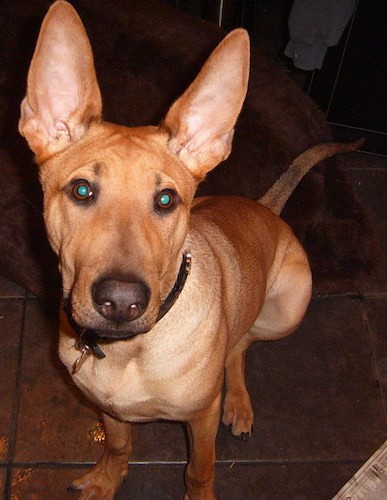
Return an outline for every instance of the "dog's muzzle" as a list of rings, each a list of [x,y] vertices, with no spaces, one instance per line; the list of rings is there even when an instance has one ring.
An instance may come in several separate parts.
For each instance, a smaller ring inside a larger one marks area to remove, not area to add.
[[[85,328],[75,322],[72,314],[70,301],[64,303],[64,307],[69,323],[78,336],[76,347],[83,353],[81,359],[92,354],[101,360],[105,355],[97,343],[97,339],[105,341],[126,340],[146,331],[137,331],[124,327],[140,318],[148,306],[150,295],[150,291],[146,284],[140,281],[121,281],[117,279],[102,279],[94,284],[92,290],[93,305],[96,311],[107,320],[116,326],[112,329],[104,330]],[[166,315],[178,298],[183,288],[191,268],[191,256],[190,252],[184,252],[182,261],[175,284],[169,294],[160,306],[156,322]]]

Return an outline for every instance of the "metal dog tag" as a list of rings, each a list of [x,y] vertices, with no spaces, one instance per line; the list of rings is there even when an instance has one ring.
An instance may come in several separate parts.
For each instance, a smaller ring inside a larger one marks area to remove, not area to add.
[[[73,366],[72,375],[76,374],[80,369],[88,357],[94,355],[98,359],[102,359],[106,356],[104,353],[96,343],[92,335],[92,331],[85,329],[83,329],[80,334],[75,346],[81,353],[80,357],[76,360]]]
[[[81,354],[80,356],[75,362],[73,366],[72,374],[74,375],[74,374],[78,373],[84,363],[88,357],[92,354],[90,350],[87,346],[84,346],[81,350]]]

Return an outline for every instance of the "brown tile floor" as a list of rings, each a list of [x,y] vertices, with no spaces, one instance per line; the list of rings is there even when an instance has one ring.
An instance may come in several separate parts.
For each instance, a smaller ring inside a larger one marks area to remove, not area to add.
[[[296,334],[277,343],[255,344],[248,353],[247,382],[255,409],[255,431],[252,439],[246,443],[231,438],[225,429],[219,428],[217,448],[216,492],[221,500],[292,499],[330,499],[386,438],[387,378],[387,276],[385,267],[357,296],[328,296],[313,299],[304,322]],[[72,384],[56,356],[56,320],[45,309],[43,304],[16,285],[0,278],[0,490],[9,500],[77,498],[66,490],[67,485],[101,454],[102,447],[98,440],[98,413],[85,401]],[[183,474],[186,457],[185,433],[181,424],[155,423],[136,426],[134,439],[135,447],[129,477],[117,497],[146,500],[183,498]],[[387,159],[356,153],[350,156],[349,174],[361,199],[368,207],[381,236],[383,247],[387,249],[386,225]]]

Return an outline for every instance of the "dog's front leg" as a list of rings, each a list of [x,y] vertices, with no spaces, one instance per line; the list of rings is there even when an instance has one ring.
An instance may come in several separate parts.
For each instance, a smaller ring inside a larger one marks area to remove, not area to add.
[[[105,449],[102,457],[93,469],[77,480],[73,482],[70,488],[77,490],[82,490],[80,499],[102,499],[106,500],[113,499],[115,493],[119,488],[128,470],[128,459],[132,449],[131,442],[131,424],[119,421],[106,414],[103,414],[103,419],[105,431]]]
[[[194,416],[187,422],[188,431],[190,440],[190,458],[185,475],[186,485],[186,491],[185,500],[215,500],[214,488],[215,446],[215,441],[219,422],[220,410],[220,403],[221,395],[219,394],[211,406],[205,410]]]

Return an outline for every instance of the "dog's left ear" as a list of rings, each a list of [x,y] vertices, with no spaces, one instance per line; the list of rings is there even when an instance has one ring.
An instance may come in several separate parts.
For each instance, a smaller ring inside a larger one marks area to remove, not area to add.
[[[250,54],[249,49],[249,38],[246,31],[242,29],[237,29],[228,34],[225,38],[212,53],[195,80],[185,92],[172,106],[168,112],[162,126],[169,134],[169,149],[178,156],[195,178],[200,182],[208,172],[230,155],[235,124],[242,107],[245,97],[248,83]]]
[[[42,24],[34,55],[28,72],[27,94],[21,105],[21,117],[19,123],[19,131],[26,138],[38,161],[62,150],[82,137],[93,120],[100,120],[102,108],[101,97],[96,77],[91,47],[82,22],[73,7],[65,1],[57,1],[50,8]]]

